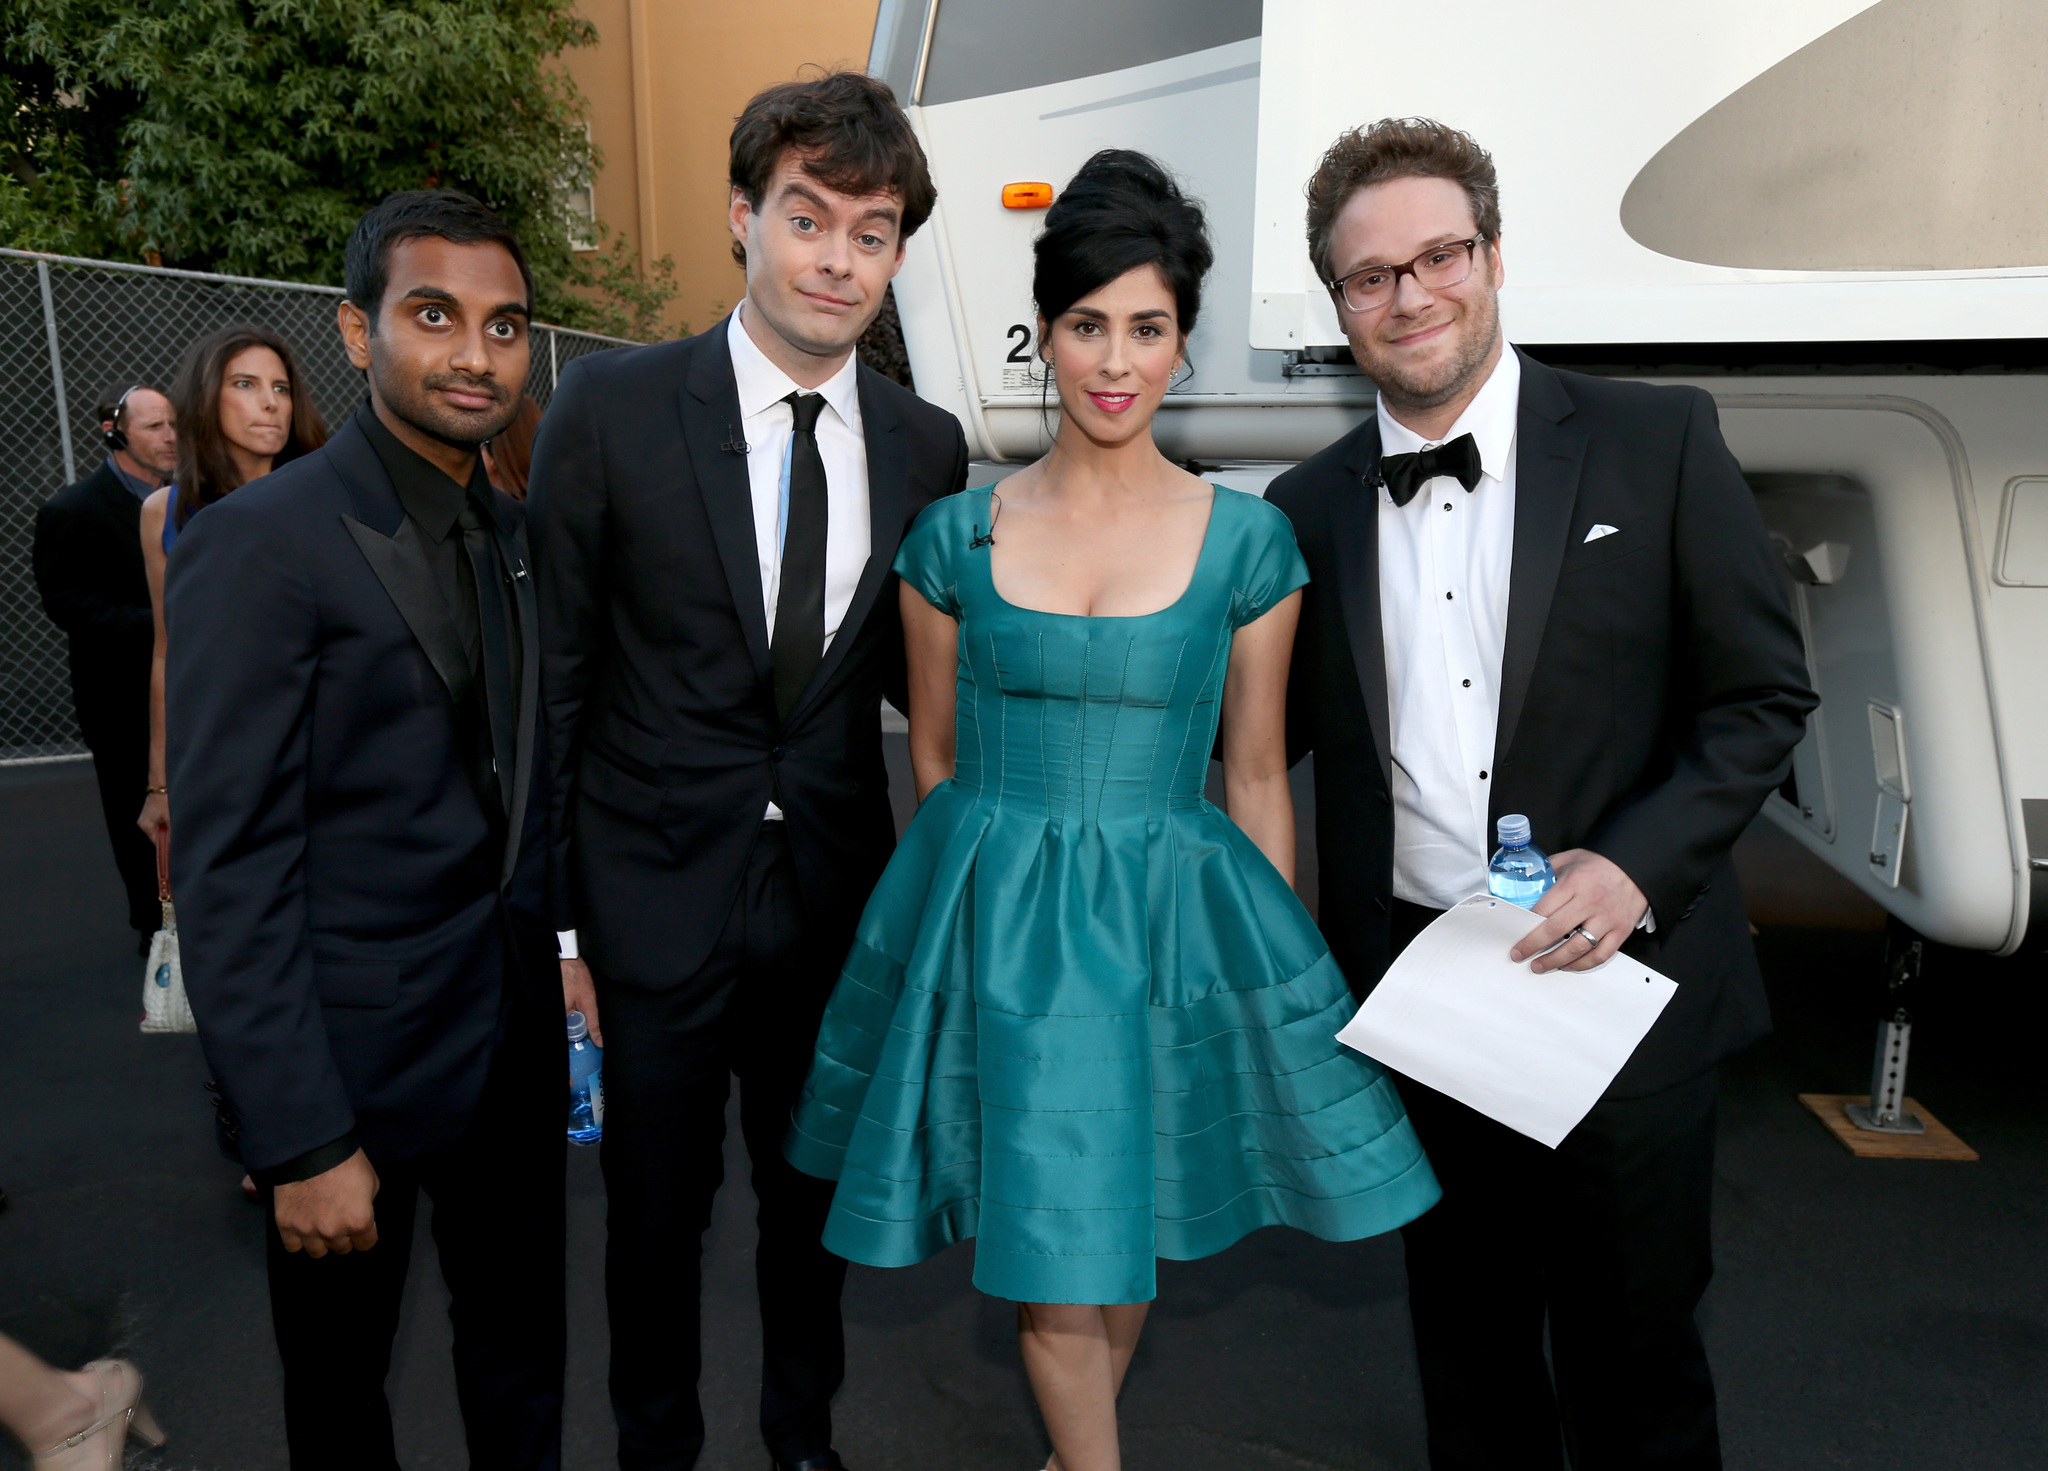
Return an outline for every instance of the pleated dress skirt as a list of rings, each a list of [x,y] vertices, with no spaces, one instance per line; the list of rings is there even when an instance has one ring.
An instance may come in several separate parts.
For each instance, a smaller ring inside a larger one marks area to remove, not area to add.
[[[957,775],[928,795],[870,901],[829,1007],[786,1149],[797,1168],[838,1182],[824,1240],[837,1255],[872,1266],[908,1266],[972,1236],[979,1289],[1018,1301],[1105,1304],[1149,1301],[1156,1293],[1155,1260],[1208,1257],[1262,1226],[1287,1224],[1328,1240],[1360,1239],[1404,1225],[1435,1202],[1439,1189],[1388,1076],[1334,1040],[1354,1006],[1343,976],[1293,890],[1237,826],[1202,796],[1231,634],[1307,580],[1285,519],[1257,498],[1219,489],[1193,582],[1174,606],[1144,618],[1079,618],[1015,608],[996,597],[970,523],[987,526],[986,491],[938,502],[907,537],[897,570],[962,625]]]

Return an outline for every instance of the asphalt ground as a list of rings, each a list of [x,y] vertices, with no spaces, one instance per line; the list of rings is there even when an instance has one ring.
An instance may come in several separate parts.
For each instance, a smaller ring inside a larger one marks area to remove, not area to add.
[[[1867,1078],[1874,980],[1883,938],[1873,908],[1788,841],[1762,828],[1739,849],[1780,1030],[1724,1069],[1716,1218],[1719,1271],[1702,1313],[1721,1393],[1727,1464],[1738,1471],[2048,1469],[2048,1135],[2040,1059],[2048,1006],[2041,963],[1936,954],[1919,1008],[1911,1091],[1984,1156],[1974,1165],[1872,1161],[1851,1158],[1795,1101],[1798,1091],[1856,1092]],[[0,1218],[0,1329],[67,1366],[116,1350],[142,1364],[171,1448],[131,1464],[196,1471],[263,1471],[284,1466],[279,1386],[262,1270],[261,1222],[215,1149],[195,1039],[137,1034],[139,971],[87,770],[72,766],[0,770],[0,1182],[14,1202]],[[1160,1296],[1125,1393],[1126,1461],[1136,1471],[1417,1471],[1426,1463],[1397,1237],[1337,1246],[1270,1229],[1203,1263],[1161,1263]],[[852,1269],[845,1297],[851,1368],[838,1408],[838,1445],[856,1470],[1034,1471],[1045,1451],[1014,1348],[1011,1308],[971,1289],[971,1244],[909,1270]],[[725,1187],[705,1250],[707,1471],[757,1470],[749,1191],[734,1128]],[[612,1465],[601,1276],[604,1196],[592,1152],[571,1152],[567,1465],[585,1471]],[[390,1390],[404,1465],[417,1471],[465,1465],[451,1382],[444,1294],[422,1229]]]

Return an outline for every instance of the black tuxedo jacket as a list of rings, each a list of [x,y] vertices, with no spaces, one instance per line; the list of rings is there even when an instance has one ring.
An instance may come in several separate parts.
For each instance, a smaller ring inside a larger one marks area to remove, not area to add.
[[[1678,993],[1614,1084],[1611,1097],[1641,1096],[1687,1078],[1768,1030],[1768,1011],[1728,850],[1785,771],[1814,704],[1780,566],[1746,483],[1720,436],[1713,400],[1700,389],[1652,386],[1555,371],[1524,356],[1517,427],[1514,543],[1490,816],[1525,812],[1546,851],[1589,848],[1620,865],[1650,900],[1658,930],[1629,941],[1628,951],[1681,984]],[[1306,590],[1290,685],[1289,734],[1293,754],[1315,750],[1322,927],[1353,986],[1367,990],[1387,968],[1394,833],[1388,702],[1378,575],[1377,417],[1275,481],[1268,496],[1290,516],[1313,579]],[[1588,543],[1587,532],[1603,522],[1619,530]]]
[[[842,955],[860,911],[893,847],[894,831],[879,733],[879,702],[886,689],[902,699],[904,659],[893,561],[902,536],[926,503],[964,488],[969,456],[957,420],[862,365],[857,382],[867,450],[872,552],[851,604],[819,667],[785,722],[776,717],[750,488],[725,322],[689,340],[582,357],[564,375],[534,447],[530,509],[542,622],[544,695],[555,784],[561,927],[578,929],[580,948],[607,980],[654,990],[678,986],[698,970],[724,927],[769,800],[783,809],[812,939]]]
[[[166,578],[168,782],[173,793],[172,865],[185,977],[207,1059],[240,1120],[243,1162],[268,1170],[353,1133],[374,1158],[402,1159],[452,1142],[467,1121],[505,1036],[528,1038],[508,1064],[532,1069],[533,1087],[565,1088],[559,1028],[507,1027],[512,1015],[559,1017],[559,979],[546,912],[546,769],[538,717],[538,629],[530,575],[513,580],[525,653],[510,817],[494,824],[478,797],[459,745],[453,688],[469,676],[465,650],[418,538],[372,445],[352,420],[328,444],[210,506],[183,530]],[[525,570],[520,506],[499,494],[497,536],[508,567]]]
[[[58,493],[37,511],[32,556],[35,580],[46,612],[68,636],[71,679],[78,716],[88,743],[97,744],[104,733],[131,740],[137,720],[147,738],[149,672],[155,631],[140,539],[141,503],[106,462],[99,469]]]

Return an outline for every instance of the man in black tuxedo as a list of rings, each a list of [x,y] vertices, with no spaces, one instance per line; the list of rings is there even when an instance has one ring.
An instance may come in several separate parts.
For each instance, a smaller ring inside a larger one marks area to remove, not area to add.
[[[405,1280],[418,1192],[427,1192],[455,1327],[455,1376],[473,1465],[501,1471],[559,1468],[565,1334],[563,1180],[567,1086],[558,965],[547,913],[547,771],[539,714],[539,629],[518,504],[490,487],[477,448],[511,421],[527,376],[531,279],[516,239],[496,216],[467,195],[417,190],[391,196],[361,219],[347,244],[340,327],[351,362],[368,373],[369,401],[327,444],[207,509],[186,528],[168,576],[167,751],[180,806],[172,842],[185,974],[206,1055],[239,1123],[241,1156],[272,1206],[268,1266],[293,1471],[396,1468],[384,1383]]]
[[[1504,345],[1495,303],[1503,272],[1493,164],[1472,138],[1437,123],[1407,119],[1353,132],[1332,145],[1310,187],[1309,242],[1360,366],[1379,388],[1378,411],[1356,430],[1276,481],[1269,497],[1291,516],[1311,572],[1293,666],[1289,734],[1315,756],[1323,928],[1345,972],[1364,989],[1437,913],[1484,887],[1498,817],[1524,813],[1556,866],[1557,884],[1535,907],[1547,919],[1513,954],[1537,972],[1598,966],[1620,947],[1679,982],[1678,993],[1601,1101],[1554,1152],[1409,1079],[1400,1089],[1445,1191],[1442,1203],[1405,1230],[1410,1296],[1435,1469],[1557,1469],[1567,1448],[1575,1471],[1719,1467],[1714,1392],[1693,1314],[1711,1273],[1709,1230],[1716,1062],[1768,1030],[1767,1007],[1728,850],[1787,767],[1814,699],[1771,545],[1706,394],[1556,372]]]
[[[68,637],[70,671],[77,722],[92,756],[107,830],[128,900],[129,921],[145,948],[160,919],[155,847],[136,825],[148,788],[153,617],[140,540],[141,503],[175,472],[176,423],[168,396],[147,384],[113,388],[98,406],[102,435],[108,454],[100,468],[57,494],[37,511],[32,556],[34,576],[46,612]]]
[[[731,318],[687,341],[583,358],[566,373],[535,446],[530,500],[543,626],[545,691],[566,908],[564,947],[589,965],[568,1001],[603,1024],[611,1385],[623,1469],[682,1471],[700,1454],[699,1243],[720,1178],[726,1099],[735,1075],[760,1213],[756,1261],[764,1339],[761,1426],[774,1466],[793,1471],[840,1467],[830,1436],[830,1401],[843,1376],[842,1263],[819,1244],[833,1186],[795,1171],[780,1150],[824,1005],[895,837],[879,736],[879,700],[905,678],[892,563],[900,539],[924,504],[964,487],[968,457],[958,423],[859,362],[853,351],[935,199],[922,151],[887,86],[854,72],[775,87],[752,100],[732,131],[730,223],[748,291]]]

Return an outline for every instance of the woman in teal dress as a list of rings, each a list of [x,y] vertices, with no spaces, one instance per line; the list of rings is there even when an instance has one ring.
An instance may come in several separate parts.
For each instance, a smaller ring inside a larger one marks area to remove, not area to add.
[[[871,899],[827,1013],[786,1152],[800,1169],[838,1182],[824,1244],[866,1265],[905,1266],[975,1236],[975,1285],[1019,1304],[1020,1344],[1061,1471],[1116,1471],[1115,1397],[1155,1290],[1155,1260],[1207,1257],[1267,1224],[1348,1241],[1397,1228],[1433,1204],[1438,1188],[1389,1078],[1334,1039],[1353,1007],[1344,979],[1291,887],[1295,835],[1284,753],[1284,689],[1305,569],[1284,516],[1257,497],[1211,486],[1168,461],[1153,444],[1150,421],[1183,358],[1210,255],[1200,210],[1145,156],[1110,150],[1089,161],[1053,207],[1035,251],[1040,350],[1059,395],[1059,427],[1052,452],[994,489],[971,490],[928,507],[897,557],[910,668],[910,737],[921,807]],[[1202,796],[1220,720],[1228,817]]]

